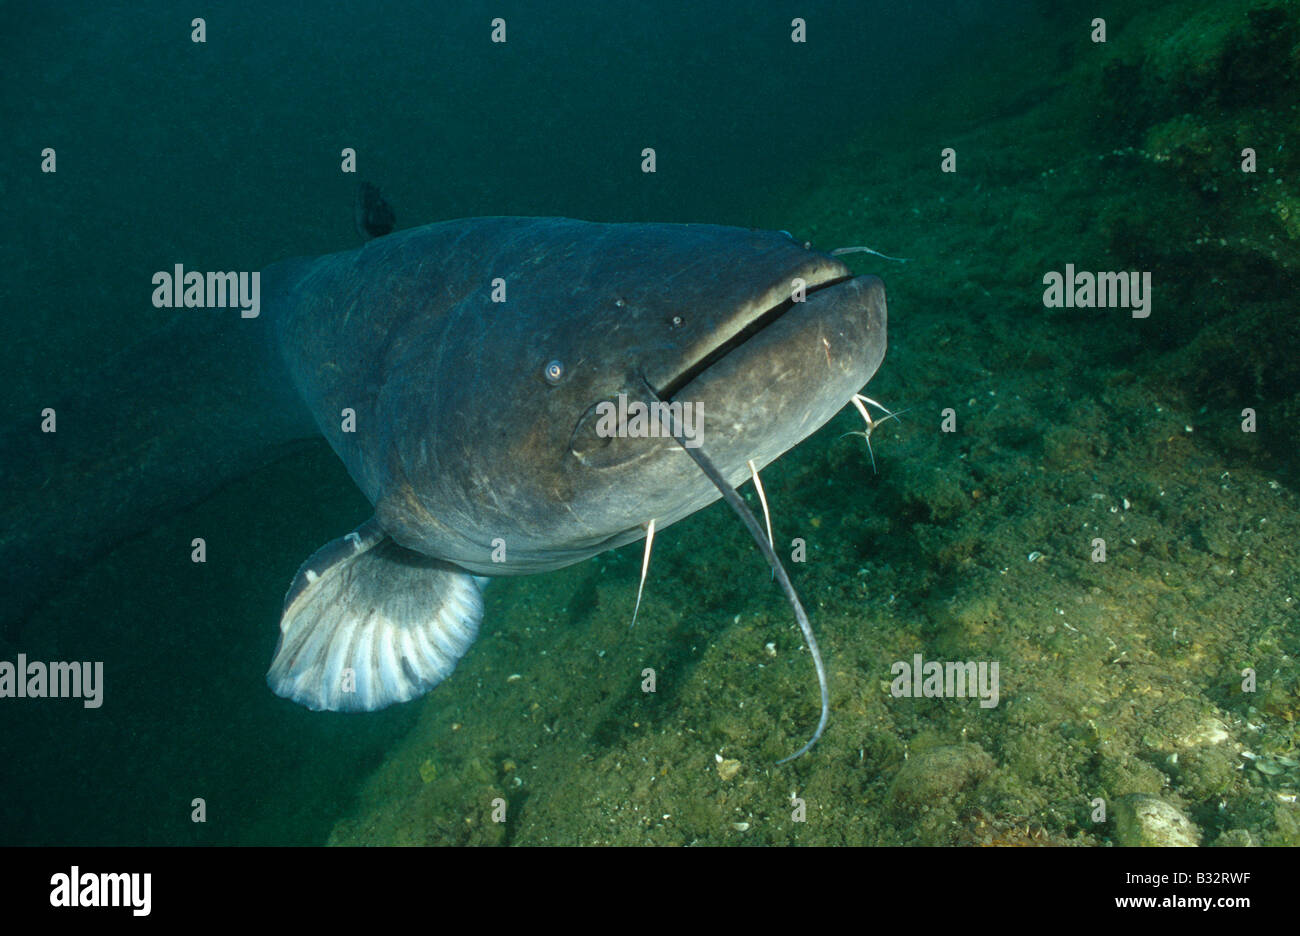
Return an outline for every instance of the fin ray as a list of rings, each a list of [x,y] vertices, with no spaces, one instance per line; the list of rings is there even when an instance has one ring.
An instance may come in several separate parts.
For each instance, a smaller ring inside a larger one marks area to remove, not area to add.
[[[421,696],[448,676],[476,637],[483,609],[480,588],[473,577],[453,565],[406,550],[388,537],[374,519],[352,533],[326,544],[301,566],[287,594],[281,621],[281,638],[266,679],[273,692],[314,710],[371,711]]]

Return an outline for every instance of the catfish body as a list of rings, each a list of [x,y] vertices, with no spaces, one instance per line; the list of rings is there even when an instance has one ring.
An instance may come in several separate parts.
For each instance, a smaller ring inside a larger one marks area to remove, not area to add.
[[[486,576],[543,571],[576,562],[639,537],[650,518],[662,527],[716,500],[719,495],[670,438],[597,438],[595,406],[620,396],[647,402],[646,386],[662,392],[764,312],[787,301],[793,279],[816,283],[848,276],[837,260],[804,249],[782,234],[703,225],[599,224],[555,218],[485,218],[435,224],[376,239],[358,250],[293,265],[276,314],[280,346],[301,394],[388,533],[401,545]],[[735,483],[748,476],[748,460],[762,467],[825,422],[874,371],[884,350],[883,291],[874,277],[846,283],[855,302],[837,301],[848,313],[816,318],[817,333],[754,359],[724,379],[676,388],[675,397],[700,405],[705,418],[700,437],[713,459]],[[812,321],[817,294],[796,310]],[[549,382],[544,369],[555,361],[562,378]],[[355,412],[355,426],[345,426],[345,411]],[[796,314],[780,325],[793,332]]]
[[[415,697],[445,678],[478,633],[482,576],[534,573],[559,568],[642,537],[654,525],[664,528],[721,496],[671,435],[600,432],[599,408],[616,399],[691,404],[702,414],[698,442],[724,482],[734,486],[828,421],[876,371],[885,350],[885,301],[879,279],[853,276],[841,262],[780,234],[708,225],[600,224],[557,218],[500,217],[443,222],[376,238],[358,250],[279,265],[266,271],[277,340],[287,370],[321,430],[376,510],[373,519],[309,557],[289,589],[268,682],[277,693],[316,709],[369,710]]]

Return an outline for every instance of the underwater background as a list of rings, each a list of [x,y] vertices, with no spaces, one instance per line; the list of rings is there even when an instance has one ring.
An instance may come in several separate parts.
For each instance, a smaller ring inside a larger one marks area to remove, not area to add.
[[[763,473],[778,540],[806,539],[809,561],[787,564],[828,661],[833,704],[827,734],[807,756],[774,768],[816,724],[816,680],[790,611],[741,524],[719,503],[659,534],[637,626],[629,631],[641,560],[640,543],[548,575],[498,580],[487,589],[484,630],[453,676],[423,699],[372,715],[316,714],[273,696],[264,683],[284,592],[303,558],[371,513],[324,440],[303,447],[96,558],[0,642],[0,657],[105,661],[105,705],[92,712],[71,701],[0,700],[0,844],[1300,844],[1300,643],[1299,360],[1300,181],[1300,5],[1280,0],[704,3],[226,3],[206,11],[207,42],[190,42],[192,10],[163,3],[1,3],[0,163],[3,425],[30,423],[70,386],[96,386],[104,360],[166,320],[149,302],[156,269],[243,269],[357,246],[351,205],[358,178],[379,184],[404,227],[476,214],[561,215],[604,221],[698,221],[785,230],[821,249],[865,244],[906,263],[855,253],[854,271],[882,275],[889,290],[890,350],[866,393],[902,414],[872,432],[875,472],[851,408]],[[1152,272],[1151,317],[1116,309],[1045,309],[1043,276],[1070,263],[1083,270]],[[891,664],[923,658],[1000,662],[1001,701],[894,698]],[[5,524],[78,507],[6,485]],[[340,172],[342,148],[357,149],[359,173]],[[189,561],[196,535],[210,544],[207,564]],[[58,172],[40,172],[42,148],[57,149]],[[493,17],[507,21],[507,43],[489,42]],[[644,146],[657,149],[657,172],[640,171]],[[792,18],[807,21],[807,43],[791,42]],[[658,692],[640,691],[645,666],[658,672]],[[190,821],[195,796],[207,802],[207,822]],[[507,801],[507,822],[489,819],[495,798]],[[941,150],[951,147],[958,171],[941,172]]]

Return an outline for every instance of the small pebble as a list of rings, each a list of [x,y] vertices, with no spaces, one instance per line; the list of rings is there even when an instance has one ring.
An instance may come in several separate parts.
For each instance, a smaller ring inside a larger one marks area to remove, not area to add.
[[[729,781],[735,778],[741,770],[742,765],[739,760],[731,759],[722,759],[717,761],[716,766],[719,777],[724,781]]]

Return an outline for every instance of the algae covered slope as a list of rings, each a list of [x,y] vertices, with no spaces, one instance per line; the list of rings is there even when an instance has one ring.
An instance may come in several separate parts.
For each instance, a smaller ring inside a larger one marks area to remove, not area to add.
[[[890,287],[891,349],[868,394],[904,414],[873,431],[874,475],[851,411],[765,472],[778,541],[805,540],[808,561],[789,565],[827,656],[832,682],[832,725],[811,754],[777,769],[816,718],[811,666],[787,609],[744,533],[720,505],[673,528],[657,545],[637,628],[628,632],[641,554],[628,549],[552,575],[491,586],[485,637],[451,681],[425,702],[417,726],[367,782],[351,815],[334,828],[332,843],[990,844],[1299,843],[1300,572],[1295,431],[1300,409],[1296,283],[1300,249],[1296,90],[1300,17],[1296,4],[1271,2],[1124,4],[1108,12],[1106,43],[1090,41],[1090,12],[1049,4],[1018,33],[956,57],[912,106],[880,119],[770,201],[766,222],[826,247],[864,243],[907,263],[855,257],[858,272],[880,272]],[[1045,308],[1043,276],[1071,264],[1080,270],[1150,272],[1150,317],[1115,308]],[[891,666],[922,659],[999,663],[999,700],[895,697]],[[957,172],[940,171],[943,149],[953,149]]]

